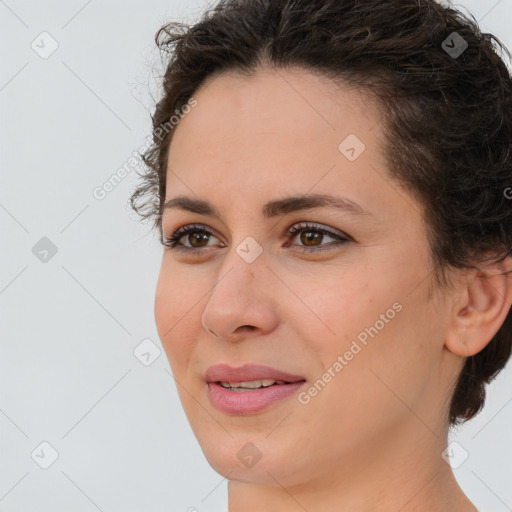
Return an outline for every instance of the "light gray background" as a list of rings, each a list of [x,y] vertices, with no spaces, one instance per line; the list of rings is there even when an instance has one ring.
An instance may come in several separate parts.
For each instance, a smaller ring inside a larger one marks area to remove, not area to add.
[[[0,224],[2,243],[0,274],[0,510],[4,512],[185,511],[194,506],[199,512],[225,510],[227,503],[226,480],[209,467],[187,423],[164,352],[147,367],[134,356],[133,351],[147,337],[161,348],[153,318],[154,291],[160,263],[161,247],[125,205],[138,177],[133,171],[101,201],[91,193],[127,162],[134,150],[147,143],[157,72],[151,71],[159,62],[152,39],[159,25],[172,19],[196,19],[207,2],[91,0],[54,1],[0,0],[0,155],[1,159]],[[512,511],[512,368],[510,364],[490,386],[484,412],[451,435],[470,455],[455,472],[458,482],[481,511]],[[468,0],[463,2],[475,15],[484,30],[493,32],[512,46],[512,0]],[[31,251],[42,237],[48,237],[59,251],[44,264]],[[40,53],[51,49],[51,40],[40,35],[45,30],[58,42],[58,49],[45,60],[31,48],[33,40]],[[50,461],[51,451],[41,442],[46,441],[59,453],[56,461],[46,470],[38,465]]]

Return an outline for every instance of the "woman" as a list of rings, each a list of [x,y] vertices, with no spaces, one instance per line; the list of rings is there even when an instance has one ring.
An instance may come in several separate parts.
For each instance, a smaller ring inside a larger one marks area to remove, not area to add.
[[[475,21],[431,0],[255,0],[222,0],[191,28],[171,23],[158,30],[156,43],[171,54],[163,83],[163,96],[153,115],[153,146],[143,155],[148,170],[130,202],[143,218],[153,218],[164,248],[155,301],[155,319],[189,422],[211,466],[228,480],[229,511],[476,511],[452,475],[447,437],[450,427],[474,417],[484,404],[485,386],[504,366],[512,352],[511,280],[512,82],[494,36],[481,33]]]

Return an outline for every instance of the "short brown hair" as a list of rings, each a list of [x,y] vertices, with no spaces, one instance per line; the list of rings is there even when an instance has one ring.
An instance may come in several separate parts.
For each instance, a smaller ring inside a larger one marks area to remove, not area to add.
[[[499,53],[510,59],[510,53],[502,42],[492,34],[482,33],[473,17],[429,0],[221,0],[192,25],[173,21],[161,27],[154,38],[159,49],[170,56],[163,81],[163,95],[153,114],[153,144],[141,155],[146,167],[141,183],[130,196],[130,204],[142,219],[153,219],[162,239],[162,211],[165,195],[167,157],[173,130],[162,137],[161,126],[180,110],[206,78],[230,70],[250,76],[261,64],[276,67],[297,66],[370,92],[378,100],[386,119],[386,155],[391,176],[415,196],[423,207],[436,283],[448,287],[447,269],[477,268],[478,263],[503,259],[509,255],[512,245],[512,203],[505,193],[512,180],[512,82],[509,70]],[[467,358],[453,393],[449,409],[449,423],[454,424],[470,419],[480,411],[485,401],[485,387],[504,367],[512,352],[512,316],[510,312],[494,338],[477,354]]]

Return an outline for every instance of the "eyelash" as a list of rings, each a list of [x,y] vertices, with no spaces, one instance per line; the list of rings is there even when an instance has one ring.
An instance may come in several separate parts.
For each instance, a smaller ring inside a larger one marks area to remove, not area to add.
[[[298,246],[300,251],[305,253],[310,252],[314,252],[330,250],[352,240],[346,235],[323,228],[311,223],[305,222],[294,226],[288,230],[287,235],[294,237],[301,232],[314,231],[318,232],[324,235],[328,235],[337,240],[337,243],[329,245],[327,247],[317,246],[319,247]],[[184,252],[190,254],[200,254],[208,246],[192,248],[184,245],[178,241],[189,233],[201,232],[210,235],[214,235],[204,225],[196,224],[191,224],[180,228],[172,234],[170,238],[164,238],[163,244],[167,249]]]

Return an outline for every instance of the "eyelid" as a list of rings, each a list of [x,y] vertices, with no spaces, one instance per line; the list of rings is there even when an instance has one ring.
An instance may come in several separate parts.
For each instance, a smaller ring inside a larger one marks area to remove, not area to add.
[[[354,240],[351,236],[340,230],[321,224],[315,223],[308,221],[296,222],[285,231],[284,235],[293,239],[300,233],[308,230],[317,231],[336,240],[327,244],[321,244],[317,246],[303,246],[295,244],[288,245],[304,253],[312,253],[329,250]],[[219,239],[215,234],[215,230],[204,224],[199,224],[195,223],[183,225],[175,230],[170,238],[164,238],[163,245],[169,249],[185,253],[194,254],[204,253],[207,248],[212,246],[194,247],[186,246],[178,241],[188,234],[202,231]]]

